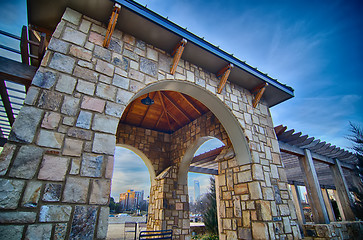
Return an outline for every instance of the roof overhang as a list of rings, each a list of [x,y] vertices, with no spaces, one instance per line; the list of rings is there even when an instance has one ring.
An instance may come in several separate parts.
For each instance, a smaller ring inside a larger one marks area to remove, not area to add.
[[[227,80],[246,89],[251,90],[263,83],[268,83],[263,97],[269,107],[276,105],[294,96],[294,90],[252,67],[201,38],[184,29],[161,16],[135,2],[128,0],[117,0],[122,6],[116,28],[165,51],[170,53],[178,42],[184,37],[188,42],[181,58],[203,68],[212,73],[216,73],[231,62],[234,66]],[[55,1],[43,0],[28,0],[28,16],[29,24],[53,31],[59,22],[67,6],[85,15],[103,23],[107,25],[113,8],[114,2],[110,0],[59,0]]]

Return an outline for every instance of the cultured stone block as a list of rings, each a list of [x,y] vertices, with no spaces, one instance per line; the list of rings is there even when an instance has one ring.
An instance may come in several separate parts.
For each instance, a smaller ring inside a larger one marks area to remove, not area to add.
[[[144,74],[140,72],[135,70],[136,69],[130,69],[129,74],[128,72],[128,77],[132,79],[137,80],[139,82],[143,82],[144,80]]]
[[[86,178],[68,177],[66,183],[65,188],[63,194],[63,202],[76,203],[85,203],[87,199],[88,190],[89,184],[89,179]]]
[[[72,159],[72,160],[70,172],[70,174],[74,175],[79,174],[81,164],[81,160],[77,158],[76,158]]]
[[[147,58],[152,59],[150,60],[158,61],[158,52],[150,48],[147,48]]]
[[[271,170],[271,174],[272,178],[279,178],[278,169],[277,170],[277,165],[271,164],[270,166]]]
[[[113,75],[114,69],[115,67],[113,65],[101,60],[97,60],[96,67],[95,66],[96,71],[97,71],[106,75],[111,76]]]
[[[238,171],[237,176],[238,182],[243,183],[247,182],[252,181],[252,179],[251,170],[247,170],[249,171],[239,172]]]
[[[42,205],[40,211],[39,218],[39,222],[67,222],[70,218],[72,208],[71,206],[59,205]]]
[[[289,218],[290,217],[283,217],[284,232],[286,233],[290,233],[292,232],[291,225]]]
[[[102,46],[104,40],[104,36],[101,35],[95,32],[92,32],[92,30],[89,36],[89,39],[88,40],[93,43],[98,45]]]
[[[55,225],[54,232],[54,240],[62,240],[66,239],[67,225],[66,223],[59,223]]]
[[[61,116],[59,113],[51,112],[46,112],[43,119],[41,126],[42,128],[51,129],[56,129],[58,127]]]
[[[97,238],[104,239],[107,237],[108,224],[109,212],[109,207],[101,207],[100,210],[98,219],[97,232]]]
[[[80,59],[82,59],[86,61],[90,61],[92,58],[92,52],[88,50],[78,46],[72,45],[70,49],[70,50],[69,54]]]
[[[73,68],[75,63],[75,59],[71,57],[64,55],[60,53],[54,53],[54,54],[50,62],[49,67],[59,71],[68,73],[72,73]]]
[[[108,156],[107,161],[105,176],[107,178],[111,179],[113,174],[114,162],[114,157],[112,156]]]
[[[104,109],[105,103],[105,101],[100,99],[90,97],[86,96],[84,96],[82,101],[81,106],[82,109],[86,109],[102,113]]]
[[[130,83],[130,91],[135,92],[137,92],[143,88],[144,88],[145,84],[144,84],[140,82],[131,80]]]
[[[73,117],[67,117],[66,115],[63,119],[63,121],[62,121],[64,125],[70,126],[74,126],[73,125],[75,121],[75,118]]]
[[[92,82],[97,82],[99,75],[99,74],[90,69],[78,66],[76,66],[74,71],[73,74],[75,76],[86,80]]]
[[[44,239],[50,239],[52,230],[52,224],[35,224],[33,225],[29,225],[26,232],[25,239],[25,240]]]
[[[89,30],[91,25],[91,22],[87,20],[84,19],[83,18],[79,27],[79,30],[85,33],[88,33]]]
[[[30,143],[33,141],[35,133],[37,129],[37,127],[40,122],[43,112],[42,110],[32,107],[23,106],[22,109],[17,117],[17,118],[12,127],[12,129],[10,133],[9,140],[19,142]]]
[[[138,62],[139,60],[139,56],[135,53],[125,48],[124,47],[123,54],[124,56]]]
[[[123,44],[121,40],[120,42],[120,40],[111,38],[110,44],[108,48],[113,52],[120,53],[122,52],[122,48]]]
[[[261,221],[268,221],[272,220],[271,210],[271,206],[269,201],[257,201],[256,204],[257,215],[257,219]]]
[[[102,166],[104,158],[103,155],[99,155],[87,153],[85,153],[83,154],[81,171],[81,176],[96,177],[101,177],[102,173]]]
[[[24,181],[18,180],[14,180],[0,179],[0,209],[16,209],[24,186]]]
[[[104,134],[99,133],[95,133],[94,141],[93,142],[92,151],[96,153],[103,153],[111,155],[113,155],[115,150],[115,144],[116,140],[114,135]]]
[[[15,212],[0,212],[0,223],[34,223],[36,219],[36,212],[21,212],[17,211]]]
[[[78,108],[78,107],[80,100],[79,98],[69,97],[71,96],[65,96],[63,104],[61,110],[62,113],[71,116],[75,116],[77,114]]]
[[[64,41],[60,40],[56,38],[51,38],[51,40],[48,46],[48,49],[51,50],[59,52],[65,54],[67,54],[68,49],[70,44]]]
[[[172,62],[172,58],[169,57],[165,55],[161,54],[159,54],[159,69],[165,72],[169,73],[170,71],[171,66]]]
[[[78,12],[72,9],[67,7],[66,10],[63,15],[62,18],[63,19],[76,25],[79,25],[82,15]]]
[[[58,74],[50,71],[44,71],[38,70],[33,79],[32,84],[39,87],[47,89],[49,89],[53,86],[56,81],[58,77]]]
[[[115,99],[116,91],[117,89],[113,86],[101,83],[97,84],[96,95],[104,99],[110,100],[114,100]]]
[[[266,227],[265,223],[259,222],[252,222],[252,233],[253,239],[260,240],[260,239],[262,240],[269,239],[268,230],[267,225]]]
[[[92,189],[90,197],[90,204],[99,204],[106,205],[108,202],[108,198],[109,200],[111,181],[109,180],[94,180],[92,185]]]
[[[88,240],[88,239],[92,240],[93,238],[95,229],[97,213],[97,207],[95,206],[76,206],[75,208],[70,235],[71,240],[72,239],[79,239]]]
[[[157,76],[157,64],[155,62],[145,58],[141,57],[140,60],[140,71],[147,74],[151,75],[155,77]],[[149,51],[148,52],[149,54]],[[156,57],[157,59],[157,56]]]
[[[279,205],[279,207],[281,216],[286,216],[290,215],[290,213],[289,206],[285,204],[283,204]]]
[[[94,51],[93,53],[95,57],[99,58],[108,62],[112,61],[111,60],[111,51],[107,49],[100,46],[95,46]]]
[[[3,239],[12,240],[17,240],[21,239],[23,234],[23,230],[24,226],[10,225],[0,225],[0,235]]]
[[[70,128],[68,131],[67,135],[71,137],[73,137],[86,140],[91,140],[92,136],[92,132],[88,130],[79,129],[75,128]]]
[[[91,121],[92,117],[92,113],[83,111],[80,111],[76,124],[76,127],[78,127],[86,129],[90,129]],[[73,134],[79,134],[74,132]]]
[[[94,118],[92,126],[92,130],[97,130],[102,132],[116,134],[117,127],[120,119],[112,117],[99,114],[96,114]]]
[[[65,141],[63,151],[63,155],[76,156],[80,156],[82,152],[83,142],[84,141],[74,139],[66,138]]]
[[[87,81],[79,80],[78,79],[78,83],[76,89],[78,92],[87,94],[88,95],[93,95],[95,90],[95,84]]]
[[[45,155],[38,175],[38,179],[48,180],[57,181],[63,181],[68,168],[69,160],[69,158],[56,156],[46,155]]]
[[[248,182],[248,186],[250,193],[251,199],[262,199],[262,193],[261,188],[259,182],[250,182],[249,184]]]
[[[44,150],[41,148],[34,146],[23,145],[20,149],[15,159],[10,171],[9,176],[14,177],[20,178],[29,179],[33,178],[41,160]]]
[[[30,87],[27,93],[26,97],[24,101],[25,104],[30,105],[34,105],[36,102],[37,98],[39,94],[39,89],[34,87]]]
[[[272,189],[270,188],[263,188],[262,191],[263,191],[263,195],[265,200],[274,200],[274,194]]]
[[[130,82],[130,80],[129,79],[115,74],[113,79],[112,84],[118,87],[128,90]]]
[[[67,26],[64,32],[63,37],[62,39],[70,42],[80,46],[83,46],[86,40],[87,36],[87,35],[81,32],[68,27]]]
[[[28,182],[27,185],[26,190],[25,190],[22,202],[22,206],[30,208],[34,208],[37,207],[40,195],[41,188],[42,184],[40,181],[30,181],[32,182]]]
[[[255,180],[264,180],[264,176],[263,172],[262,165],[257,164],[253,164],[252,167],[252,172],[254,181]]]
[[[8,167],[12,158],[14,154],[15,148],[16,150],[16,145],[11,144],[7,143],[4,147],[0,155],[0,176],[1,176],[5,175],[8,169]]]
[[[247,184],[237,184],[235,185],[234,186],[234,190],[235,194],[248,194],[248,189]]]
[[[130,60],[126,58],[119,54],[115,53],[113,53],[112,58],[112,63],[116,66],[120,68],[125,71],[128,71],[129,64]]]
[[[42,199],[44,201],[52,202],[56,202],[60,200],[61,194],[61,192],[62,184],[47,183],[45,186],[44,193]]]
[[[46,90],[43,90],[39,98],[38,102],[37,107],[49,110],[57,111],[59,108],[61,104],[62,98],[62,94],[59,93]]]
[[[37,144],[40,146],[48,147],[53,148],[60,149],[62,146],[63,140],[65,135],[57,132],[45,130],[41,130],[38,137]]]
[[[273,185],[274,193],[275,196],[274,197],[277,204],[281,204],[282,202],[280,191],[277,185]]]
[[[121,117],[123,112],[126,106],[111,102],[108,101],[106,104],[106,108],[105,113],[108,115],[116,117]]]

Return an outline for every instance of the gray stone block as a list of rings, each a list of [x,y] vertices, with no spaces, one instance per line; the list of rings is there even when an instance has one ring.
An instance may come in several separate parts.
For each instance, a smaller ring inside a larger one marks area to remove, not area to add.
[[[90,204],[99,204],[106,205],[108,202],[110,194],[110,190],[111,182],[110,180],[99,180],[97,179],[93,181],[91,194],[90,197]]]
[[[108,115],[116,117],[121,117],[122,114],[125,108],[125,106],[123,105],[111,102],[108,101],[106,104],[106,108],[105,113]]]
[[[24,226],[10,225],[0,225],[0,237],[1,235],[2,239],[11,240],[17,240],[21,239],[23,234],[23,230]]]
[[[96,133],[94,139],[92,149],[93,152],[98,153],[103,153],[111,155],[113,155],[115,150],[115,144],[116,142],[115,135],[111,135],[107,134]]]
[[[48,49],[51,50],[65,54],[67,54],[70,44],[66,42],[56,38],[52,38],[48,46]]]
[[[36,219],[36,212],[22,212],[16,211],[18,212],[0,212],[0,223],[34,223]]]
[[[75,116],[77,113],[78,112],[80,99],[78,98],[71,97],[69,96],[65,96],[63,104],[61,109],[61,113],[71,116]]]
[[[75,86],[77,82],[78,81],[74,78],[70,76],[63,74],[61,74],[55,88],[58,91],[63,92],[68,94],[72,94],[74,90]]]
[[[49,89],[53,86],[56,81],[58,77],[58,74],[50,71],[42,71],[38,70],[33,79],[32,84],[39,87],[47,89]]]
[[[17,180],[0,179],[0,209],[16,209],[24,186],[24,181],[18,180]]]
[[[95,57],[102,59],[108,62],[112,61],[111,60],[111,51],[107,49],[100,46],[96,45],[94,49],[94,52],[93,53]]]
[[[20,149],[16,157],[9,173],[9,176],[19,178],[29,179],[33,178],[35,174],[43,155],[44,150],[41,148],[34,146],[23,145]]]
[[[141,57],[140,60],[140,71],[149,75],[156,77],[157,75],[157,66],[156,62],[153,61],[143,57]]]
[[[62,98],[62,94],[59,94],[61,93],[45,90],[43,90],[39,98],[38,102],[37,107],[49,110],[58,111],[59,108],[61,104]]]
[[[87,153],[84,153],[83,156],[82,161],[81,172],[81,176],[96,177],[101,177],[102,173],[102,166],[104,158],[103,155],[99,155]]]
[[[73,29],[67,26],[64,32],[63,37],[62,39],[69,42],[73,43],[80,46],[84,46],[84,45],[86,41],[87,35],[79,31]]]
[[[75,65],[75,59],[71,57],[64,55],[60,53],[54,53],[54,54],[49,64],[49,67],[59,71],[68,73],[72,73],[74,65]]]
[[[61,192],[62,184],[47,183],[45,186],[44,193],[42,199],[44,201],[52,202],[56,202],[60,200],[61,194]]]
[[[61,205],[42,205],[40,211],[39,218],[39,222],[67,222],[70,218],[72,208],[71,206]]]
[[[96,114],[94,118],[92,126],[92,130],[97,130],[101,132],[116,134],[117,127],[120,119],[104,115],[98,114]]]
[[[91,121],[92,117],[92,113],[83,111],[82,110],[79,114],[78,119],[77,117],[76,127],[78,127],[86,129],[90,129]]]
[[[8,143],[7,145],[6,143],[0,155],[0,176],[1,176],[5,175],[8,170],[8,167],[12,158],[14,154],[15,148],[16,150],[16,145],[10,144]]]
[[[92,132],[88,130],[79,129],[77,128],[70,128],[67,133],[67,135],[73,137],[86,140],[91,140],[92,136]]]
[[[41,188],[42,186],[42,182],[38,181],[30,181],[32,182],[28,182],[27,185],[26,190],[25,190],[22,202],[22,206],[30,208],[35,208],[37,207],[40,195]]]
[[[25,104],[30,105],[34,105],[36,102],[37,98],[39,94],[39,89],[35,87],[30,87],[27,93],[26,97],[24,101]]]
[[[113,79],[112,84],[118,87],[128,90],[130,82],[130,80],[129,79],[115,74]]]
[[[45,155],[42,162],[40,170],[39,169],[38,179],[48,180],[55,181],[63,181],[65,177],[65,175],[68,169],[69,162],[69,158],[65,157],[62,157],[54,155]]]
[[[38,137],[37,144],[40,146],[48,147],[53,148],[60,149],[62,146],[63,141],[64,137],[64,134],[52,131],[45,130],[41,130]]]
[[[10,133],[9,140],[17,142],[31,143],[33,141],[35,133],[40,122],[43,112],[42,110],[32,107],[24,106],[21,110],[17,118],[12,127],[12,129]]]
[[[72,224],[70,235],[70,239],[75,239],[92,240],[94,236],[95,227],[96,223],[97,211],[97,207],[95,206],[76,206],[75,209]]]
[[[65,188],[63,194],[63,202],[74,203],[86,203],[89,185],[89,179],[87,178],[73,177],[68,177],[66,183]]]
[[[98,220],[97,231],[97,238],[101,239],[105,239],[107,236],[108,225],[109,211],[109,207],[101,207]]]
[[[59,223],[55,225],[54,232],[54,239],[56,240],[60,239],[58,240],[66,239],[67,225],[66,223]]]
[[[117,95],[116,98],[116,102],[124,105],[127,105],[132,97],[133,97],[134,94],[128,91],[126,91],[122,89],[118,89]]]
[[[49,239],[51,238],[52,226],[52,224],[36,224],[32,225],[29,225],[26,232],[25,239],[27,240],[36,239],[40,239],[44,240]]]
[[[99,83],[97,86],[96,92],[96,96],[100,96],[98,97],[109,100],[113,100],[115,99],[116,91],[117,91],[116,87],[112,86],[108,84]]]
[[[112,63],[115,65],[125,71],[128,71],[129,64],[130,60],[126,58],[121,55],[113,53],[115,54],[113,54]]]

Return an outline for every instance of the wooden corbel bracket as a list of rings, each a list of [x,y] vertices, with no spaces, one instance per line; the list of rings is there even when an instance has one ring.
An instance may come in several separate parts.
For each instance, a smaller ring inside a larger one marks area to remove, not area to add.
[[[261,84],[253,89],[252,89],[251,93],[253,94],[257,93],[256,94],[253,100],[252,104],[254,108],[256,107],[262,97],[263,94],[265,90],[268,85],[268,83],[263,83]]]
[[[177,66],[179,62],[185,47],[187,41],[186,39],[182,39],[175,47],[170,55],[174,57],[172,67],[171,65],[170,73],[173,74],[175,73],[176,69]]]
[[[225,66],[225,67],[218,71],[216,75],[218,79],[220,76],[220,81],[217,92],[220,93],[221,93],[226,83],[232,68],[233,68],[233,64],[229,64]]]
[[[103,43],[103,47],[107,48],[109,46],[114,29],[116,25],[119,14],[121,9],[121,5],[120,5],[116,3],[114,6],[110,20],[108,26],[105,38]]]

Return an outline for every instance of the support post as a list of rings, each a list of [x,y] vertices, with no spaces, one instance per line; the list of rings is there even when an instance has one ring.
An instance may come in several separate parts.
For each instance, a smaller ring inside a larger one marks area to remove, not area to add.
[[[327,211],[327,212],[329,216],[330,221],[335,222],[336,220],[336,219],[331,202],[331,200],[330,200],[328,192],[326,187],[321,189],[323,197]]]
[[[177,66],[183,53],[186,43],[187,45],[187,41],[186,39],[182,39],[176,46],[171,54],[174,58],[173,59],[173,63],[170,70],[170,73],[173,74],[175,73],[176,69]]]
[[[298,220],[300,227],[302,227],[304,223],[305,224],[306,224],[306,220],[304,215],[303,208],[301,202],[300,192],[296,183],[294,181],[294,184],[289,186],[291,186],[291,187],[293,199],[295,207]]]
[[[229,64],[222,69],[215,75],[218,77],[220,77],[220,81],[217,92],[220,93],[221,93],[225,85],[230,73],[232,68],[233,68],[233,64]]]
[[[119,13],[121,9],[121,5],[120,5],[116,3],[113,8],[112,14],[109,22],[105,38],[103,43],[103,47],[107,48],[109,46],[114,29],[116,25]]]
[[[304,180],[307,190],[310,205],[313,214],[314,222],[320,224],[327,224],[330,222],[329,219],[324,202],[317,175],[311,154],[310,150],[304,148],[304,156],[299,157],[300,166],[303,172]]]
[[[252,104],[254,108],[255,108],[261,99],[264,92],[266,88],[267,85],[268,87],[268,83],[263,83],[263,84],[259,86],[254,90],[251,92],[253,93],[257,91],[258,91],[253,100],[253,103]]]
[[[21,53],[22,63],[29,65],[29,52],[28,39],[27,28],[28,27],[24,26],[22,28],[20,44]]]
[[[330,168],[332,172],[333,178],[337,193],[337,199],[340,203],[342,208],[342,212],[341,214],[343,219],[347,221],[353,221],[355,220],[355,216],[352,210],[351,205],[352,207],[352,202],[349,190],[344,176],[343,173],[340,161],[338,159],[334,159],[335,164],[330,166]]]

